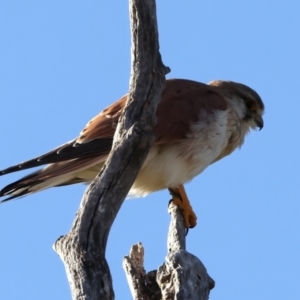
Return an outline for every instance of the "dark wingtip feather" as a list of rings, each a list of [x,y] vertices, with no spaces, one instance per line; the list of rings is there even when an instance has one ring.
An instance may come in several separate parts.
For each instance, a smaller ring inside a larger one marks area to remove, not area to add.
[[[6,169],[0,171],[0,176],[10,173],[23,170],[48,164],[70,160],[78,158],[95,156],[104,153],[108,153],[111,149],[113,138],[105,138],[103,139],[97,139],[93,140],[88,143],[81,144],[76,142],[76,140],[73,140],[43,155],[16,165],[10,167]]]
[[[29,160],[23,163],[22,163],[12,166],[0,171],[0,176],[8,174],[13,172],[25,170],[26,169],[35,167],[40,166],[46,164],[38,161],[38,158],[34,158],[36,159]]]
[[[20,171],[21,169],[19,165],[15,165],[15,166],[10,167],[0,171],[0,176],[8,174],[16,171]]]

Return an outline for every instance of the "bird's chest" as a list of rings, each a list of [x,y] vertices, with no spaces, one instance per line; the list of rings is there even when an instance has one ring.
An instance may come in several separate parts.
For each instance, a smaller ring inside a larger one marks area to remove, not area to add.
[[[159,145],[155,145],[151,148],[146,160],[132,188],[131,193],[137,195],[145,195],[153,191],[169,187],[174,187],[189,181],[202,172],[207,167],[219,158],[227,147],[231,134],[231,128],[228,127],[227,116],[226,111],[221,113],[200,118],[200,120],[205,120],[192,125],[189,132],[187,133],[186,138],[172,143],[167,143]]]
[[[208,120],[200,122],[191,126],[191,129],[188,135],[186,140],[181,141],[178,148],[179,152],[179,158],[184,159],[189,166],[193,177],[201,172],[217,158],[227,146],[230,135],[228,128],[227,117],[227,112],[223,112],[216,115],[211,116]]]
[[[157,170],[157,176],[163,177],[168,183],[171,186],[189,181],[204,170],[208,166],[215,161],[215,160],[222,152],[228,141],[225,113],[217,116],[212,116],[207,122],[200,122],[190,127],[190,131],[187,135],[185,139],[172,144],[158,146],[152,149],[153,159],[150,159],[150,164],[153,169]]]

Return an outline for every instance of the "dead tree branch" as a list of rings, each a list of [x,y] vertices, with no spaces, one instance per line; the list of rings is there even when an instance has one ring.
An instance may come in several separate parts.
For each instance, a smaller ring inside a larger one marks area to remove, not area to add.
[[[132,247],[129,256],[124,257],[123,264],[132,295],[134,300],[208,300],[210,291],[215,285],[214,281],[208,274],[205,267],[199,259],[185,250],[185,229],[182,214],[177,206],[171,204],[169,210],[171,217],[171,221],[168,234],[168,253],[166,258],[166,262],[155,271],[146,273],[143,266],[144,258],[144,249],[140,243]]]
[[[70,286],[73,300],[96,300],[114,299],[114,295],[109,268],[105,258],[105,250],[110,229],[115,218],[148,153],[150,147],[153,141],[152,129],[155,123],[155,112],[164,86],[165,74],[170,71],[162,63],[159,49],[155,2],[154,0],[130,0],[130,14],[132,41],[131,55],[132,61],[129,98],[119,123],[115,136],[112,150],[102,170],[85,192],[70,232],[66,235],[59,238],[54,244],[54,248],[64,263]]]

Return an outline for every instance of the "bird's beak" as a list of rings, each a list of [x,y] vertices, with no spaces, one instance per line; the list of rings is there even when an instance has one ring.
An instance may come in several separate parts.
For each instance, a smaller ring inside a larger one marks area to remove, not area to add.
[[[258,126],[260,131],[263,127],[264,125],[264,122],[262,116],[257,117],[255,120],[255,124],[256,122],[257,128]]]

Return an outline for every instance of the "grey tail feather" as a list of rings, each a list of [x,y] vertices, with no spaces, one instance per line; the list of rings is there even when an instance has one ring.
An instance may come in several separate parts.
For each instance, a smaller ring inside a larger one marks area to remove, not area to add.
[[[18,197],[24,196],[31,193],[28,189],[32,186],[38,183],[38,181],[25,184],[24,181],[26,181],[32,179],[38,175],[41,171],[42,170],[38,170],[38,171],[32,173],[4,187],[0,192],[0,197],[7,196],[11,195],[10,197],[6,198],[0,202],[1,203],[11,200]],[[19,189],[25,189],[19,193],[12,195],[14,193]]]
[[[5,200],[1,200],[0,203],[1,204],[14,199],[23,197],[24,196],[31,194],[33,192],[28,191],[29,188],[23,191],[18,194],[14,195],[4,199]]]

